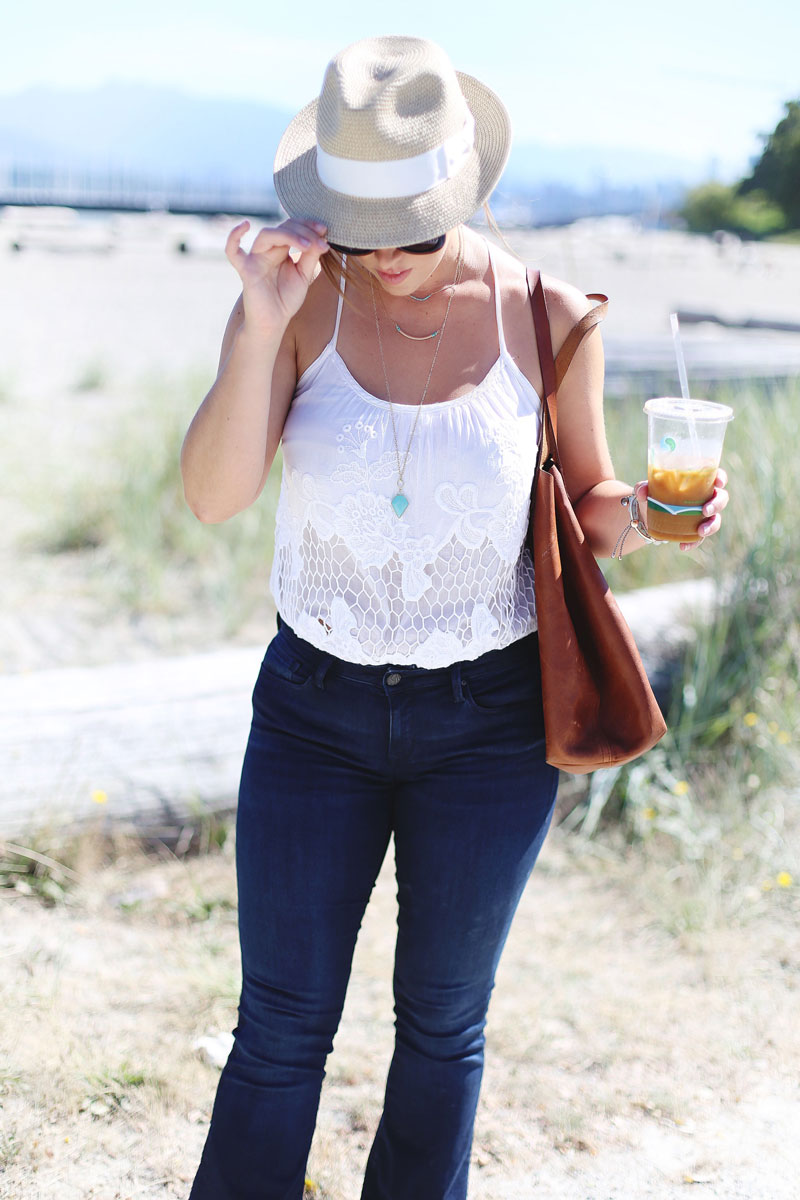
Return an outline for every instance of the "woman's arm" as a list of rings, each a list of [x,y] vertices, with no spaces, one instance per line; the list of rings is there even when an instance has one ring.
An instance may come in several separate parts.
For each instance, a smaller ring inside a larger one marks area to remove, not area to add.
[[[223,339],[217,378],[190,425],[181,452],[181,469],[186,500],[195,515],[204,522],[222,522],[252,504],[263,488],[278,447],[297,378],[294,318],[303,304],[322,254],[328,248],[318,228],[289,220],[277,229],[262,229],[248,254],[239,245],[249,223],[243,222],[230,233],[225,252],[243,280],[243,291],[232,312]]]
[[[288,328],[282,339],[262,337],[246,328],[240,296],[229,319],[224,335],[217,378],[191,423],[180,453],[185,499],[196,516],[203,522],[222,522],[252,504],[262,490],[277,449],[296,382],[294,337]]]
[[[596,557],[610,557],[620,535],[629,523],[628,511],[619,501],[633,490],[632,485],[616,479],[606,437],[603,412],[604,357],[599,327],[595,326],[582,341],[558,391],[558,443],[565,483],[579,522]],[[592,306],[578,289],[549,277],[544,277],[554,350],[556,355],[574,325]],[[702,537],[712,534],[720,528],[721,514],[728,501],[726,473],[718,472],[714,496],[704,508],[705,519],[698,529]],[[625,540],[623,554],[628,554],[649,544],[632,531]],[[646,523],[646,483],[637,488],[641,514]],[[681,543],[681,549],[690,549],[699,543]]]

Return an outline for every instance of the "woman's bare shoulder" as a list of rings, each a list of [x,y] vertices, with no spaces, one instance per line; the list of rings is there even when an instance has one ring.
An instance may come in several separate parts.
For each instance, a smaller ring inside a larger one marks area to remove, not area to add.
[[[548,308],[552,308],[554,312],[562,313],[573,319],[579,319],[592,307],[592,303],[578,287],[542,272],[542,281],[548,301]]]
[[[593,306],[580,289],[542,271],[541,275],[547,298],[548,310],[555,334],[564,326],[564,334]],[[499,281],[502,289],[504,303],[511,301],[512,305],[529,304],[526,263],[503,246],[495,244],[492,249],[493,256],[498,266]],[[535,269],[531,274],[532,282],[535,277]]]

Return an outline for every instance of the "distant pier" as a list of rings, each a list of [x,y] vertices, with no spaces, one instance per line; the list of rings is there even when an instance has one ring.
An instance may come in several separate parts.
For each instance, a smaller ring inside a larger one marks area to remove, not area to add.
[[[168,180],[119,172],[105,172],[12,167],[0,175],[0,207],[61,207],[87,212],[110,212],[144,213],[156,211],[182,215],[213,216],[229,214],[244,214],[266,220],[282,219],[282,212],[273,188],[253,183],[218,183],[214,181]]]

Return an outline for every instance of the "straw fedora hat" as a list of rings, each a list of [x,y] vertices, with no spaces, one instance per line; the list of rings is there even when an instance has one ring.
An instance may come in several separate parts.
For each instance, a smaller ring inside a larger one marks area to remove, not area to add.
[[[473,216],[494,189],[507,161],[511,140],[510,118],[501,101],[489,88],[467,74],[455,71],[443,50],[429,40],[389,35],[357,41],[335,56],[327,67],[320,97],[302,108],[280,140],[273,170],[277,196],[290,217],[326,222],[329,240],[359,248],[399,247],[436,237]]]

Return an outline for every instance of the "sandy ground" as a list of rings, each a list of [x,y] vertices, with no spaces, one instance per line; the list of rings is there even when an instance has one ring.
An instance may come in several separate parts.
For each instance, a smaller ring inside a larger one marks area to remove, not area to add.
[[[182,218],[155,215],[117,218],[112,251],[101,238],[94,250],[68,232],[48,235],[40,229],[30,235],[28,248],[17,254],[6,249],[14,221],[0,218],[0,373],[33,398],[72,385],[89,366],[104,367],[118,383],[152,372],[215,368],[222,330],[239,290],[238,278],[221,251],[233,219],[193,224]],[[623,218],[582,221],[559,230],[508,231],[509,244],[525,262],[590,292],[603,291],[612,299],[603,335],[611,345],[635,339],[670,339],[669,312],[678,309],[714,312],[725,318],[800,321],[797,280],[800,269],[800,247],[731,242],[722,244],[676,232],[650,232]],[[689,356],[694,343],[727,337],[719,326],[685,329]],[[182,240],[196,249],[181,255],[174,249]]]
[[[470,1200],[668,1200],[695,1186],[698,1195],[728,1200],[792,1200],[800,1173],[800,1048],[797,1037],[800,936],[785,893],[755,891],[746,914],[734,923],[713,919],[719,896],[695,894],[695,928],[686,929],[680,870],[666,887],[649,855],[591,848],[554,830],[523,898],[503,959],[490,1012],[486,1070],[472,1157]],[[191,1049],[195,1037],[233,1030],[240,980],[231,843],[219,856],[153,865],[133,860],[91,874],[70,905],[44,911],[33,898],[14,898],[0,913],[2,1044],[0,1067],[0,1195],[5,1200],[138,1200],[187,1196],[205,1138],[218,1072]],[[308,1172],[319,1200],[356,1200],[371,1139],[378,1121],[393,1035],[390,985],[395,902],[391,863],[388,857],[360,935],[344,1018],[331,1055]]]

